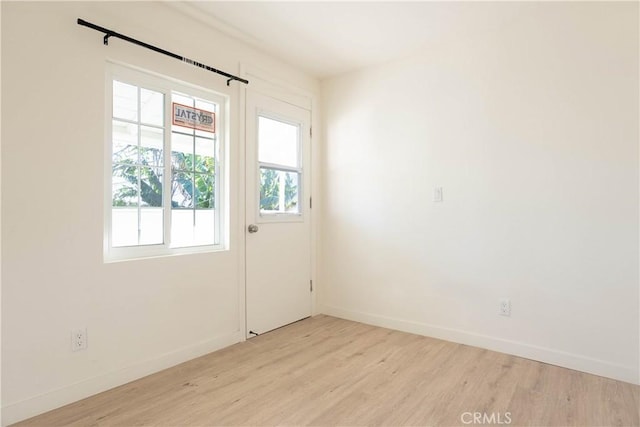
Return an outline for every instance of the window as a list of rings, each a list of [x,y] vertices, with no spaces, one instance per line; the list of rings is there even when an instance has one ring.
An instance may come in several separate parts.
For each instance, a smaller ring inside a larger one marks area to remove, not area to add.
[[[302,176],[300,145],[300,126],[265,116],[258,115],[258,156],[260,183],[260,200],[259,204],[260,214],[263,218],[272,215],[292,214],[300,215],[300,208],[299,203],[300,197],[299,190]]]
[[[222,178],[224,139],[224,116],[226,97],[182,83],[115,66],[108,80],[110,105],[109,112],[110,131],[107,138],[108,170],[107,208],[105,214],[105,259],[113,260],[222,249],[224,240]]]

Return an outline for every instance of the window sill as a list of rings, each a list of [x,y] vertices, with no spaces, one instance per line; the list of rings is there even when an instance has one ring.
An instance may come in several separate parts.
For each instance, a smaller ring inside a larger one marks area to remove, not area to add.
[[[176,248],[142,247],[114,248],[110,251],[105,251],[103,261],[106,264],[130,261],[138,261],[150,259],[171,257],[175,256],[194,255],[208,253],[226,252],[230,249],[224,245],[207,245],[203,246],[197,246]]]

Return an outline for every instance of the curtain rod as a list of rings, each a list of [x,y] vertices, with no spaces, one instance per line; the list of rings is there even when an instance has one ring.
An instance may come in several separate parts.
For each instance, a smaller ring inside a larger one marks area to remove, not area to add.
[[[231,81],[238,81],[248,85],[249,81],[236,76],[214,68],[207,65],[182,56],[149,44],[100,26],[94,24],[78,18],[77,23],[78,25],[85,26],[100,32],[105,33],[103,40],[104,45],[108,45],[108,41],[110,37],[115,37],[165,55],[179,60],[186,63],[211,72],[219,74],[228,78],[227,82],[227,86],[229,86]]]

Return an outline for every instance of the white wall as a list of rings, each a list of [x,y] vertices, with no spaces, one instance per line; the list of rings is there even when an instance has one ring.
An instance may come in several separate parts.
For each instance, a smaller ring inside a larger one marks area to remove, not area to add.
[[[530,10],[518,20],[467,39],[429,48],[410,58],[323,81],[323,115],[325,122],[322,255],[322,309],[330,314],[503,351],[628,381],[639,383],[638,116],[638,3],[530,3]],[[500,297],[512,299],[512,317],[497,316]],[[444,203],[432,203],[432,191],[437,185],[444,188]]]
[[[2,395],[4,425],[131,380],[242,339],[242,226],[241,88],[239,82],[227,87],[223,78],[113,38],[105,48],[100,33],[75,24],[78,17],[149,42],[232,73],[239,73],[241,64],[255,66],[309,92],[318,92],[318,82],[182,15],[172,6],[149,2],[55,3],[2,2]],[[108,59],[130,64],[225,93],[231,97],[230,198],[231,222],[231,250],[224,252],[103,264],[103,174],[105,65]],[[88,351],[70,352],[70,330],[76,327],[88,327]]]

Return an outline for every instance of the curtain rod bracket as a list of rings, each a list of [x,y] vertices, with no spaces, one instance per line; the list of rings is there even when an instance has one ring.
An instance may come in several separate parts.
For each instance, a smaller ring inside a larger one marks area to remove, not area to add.
[[[104,35],[103,40],[103,44],[106,46],[108,46],[109,42],[109,37],[111,37],[111,34],[108,34],[108,33]]]
[[[230,86],[230,82],[234,80],[233,78],[229,78],[228,80],[227,78],[227,86]]]

